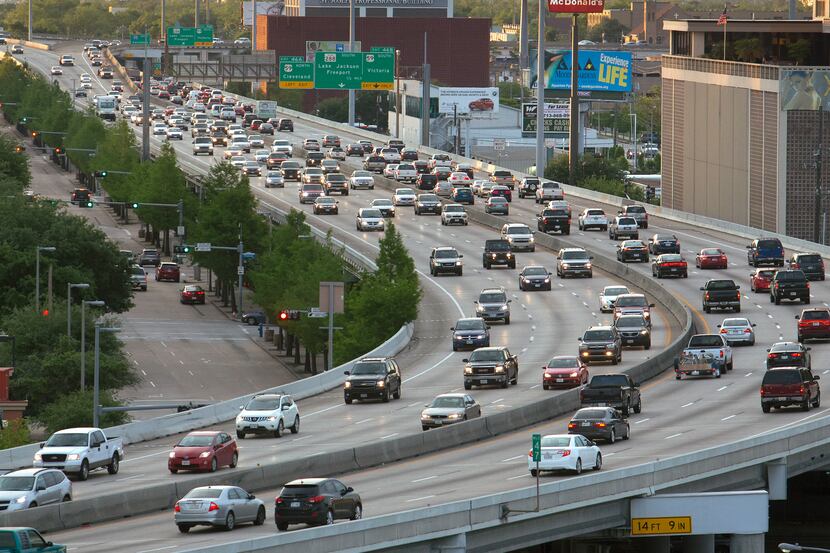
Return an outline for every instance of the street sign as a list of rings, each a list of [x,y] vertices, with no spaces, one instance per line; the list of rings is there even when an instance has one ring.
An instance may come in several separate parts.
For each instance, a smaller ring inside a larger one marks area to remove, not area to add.
[[[493,146],[495,151],[504,151],[506,148],[506,140],[504,139],[497,138],[493,140]]]
[[[279,61],[279,68],[280,72],[279,83],[279,88],[300,89],[314,89],[314,62],[306,62],[302,56],[282,56]]]
[[[237,267],[237,275],[244,275],[245,271],[244,266],[241,266],[241,265]]]
[[[666,517],[631,518],[631,535],[665,535],[692,534],[692,516],[673,516]]]
[[[532,434],[532,461],[537,463],[541,461],[541,434]]]
[[[213,46],[213,27],[210,25],[203,25],[197,28],[185,27],[168,27],[167,32],[167,42],[169,46],[200,47]]]
[[[394,81],[394,53],[382,52],[316,52],[314,68],[314,88],[321,89],[350,90],[392,90]]]
[[[211,243],[197,243],[196,246],[196,251],[199,252],[210,252],[211,250]]]
[[[177,229],[176,234],[179,236],[184,236],[185,234],[185,226],[178,226]]]
[[[370,52],[390,53],[394,54],[395,50],[394,47],[386,47],[376,46],[370,48]]]
[[[147,34],[130,34],[130,44],[150,44],[150,37],[149,33]]]
[[[328,313],[323,311],[315,311],[313,310],[309,312],[307,316],[310,318],[324,318],[328,317]]]
[[[265,120],[272,118],[276,118],[277,114],[277,109],[278,105],[276,101],[271,101],[261,100],[257,102],[256,114],[260,119]]]

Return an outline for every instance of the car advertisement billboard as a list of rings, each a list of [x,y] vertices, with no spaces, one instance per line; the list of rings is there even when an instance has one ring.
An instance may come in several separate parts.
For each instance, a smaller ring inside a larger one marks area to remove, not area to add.
[[[439,91],[438,102],[440,113],[452,115],[453,113],[462,114],[489,113],[497,113],[499,109],[499,89],[495,87],[476,88],[472,87],[440,87]]]
[[[579,90],[590,91],[615,92],[623,93],[632,91],[632,52],[581,50],[578,56],[578,82]],[[545,50],[545,71],[544,80],[546,89],[557,90],[570,90],[572,59],[571,51],[557,51]],[[531,88],[536,88],[537,77],[536,72],[535,50],[531,55]]]

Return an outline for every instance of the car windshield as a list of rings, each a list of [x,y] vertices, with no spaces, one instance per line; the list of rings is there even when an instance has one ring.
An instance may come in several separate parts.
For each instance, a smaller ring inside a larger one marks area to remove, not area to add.
[[[618,221],[619,226],[620,225],[637,225],[636,220],[630,217],[620,217]]]
[[[673,235],[661,234],[656,234],[653,238],[654,241],[674,241],[675,237]]]
[[[627,213],[637,213],[635,214],[645,213],[645,211],[644,207],[640,206],[629,206],[625,209]]]
[[[756,276],[768,279],[770,279],[775,275],[776,271],[774,270],[765,270],[761,271],[757,271]]]
[[[443,208],[444,213],[445,212],[464,212],[464,210],[463,206],[458,205],[452,206],[454,205],[448,205]]]
[[[479,330],[485,330],[485,324],[483,320],[479,319],[462,319],[457,322],[455,328],[456,331]]]
[[[279,402],[279,398],[254,398],[246,405],[245,409],[251,411],[272,411],[278,408]]]
[[[270,171],[266,173],[266,177],[271,178],[282,177],[282,173],[279,171]]]
[[[613,332],[609,330],[590,330],[585,332],[583,339],[585,341],[613,341],[614,337]]]
[[[516,226],[514,227],[509,227],[505,230],[507,234],[517,234],[521,235],[525,234],[529,234],[531,233],[528,227],[522,226]]]
[[[381,211],[374,209],[365,209],[361,211],[360,217],[365,218],[381,218],[382,216]]]
[[[605,214],[603,210],[595,209],[591,209],[587,210],[586,215],[591,216],[604,216]]]
[[[792,270],[788,271],[778,271],[775,276],[775,279],[779,281],[802,281],[806,280],[806,276],[804,274],[801,270]]]
[[[547,276],[547,270],[543,267],[526,267],[523,272],[525,276]]]
[[[422,202],[439,202],[438,197],[432,194],[423,194],[419,196],[419,200]]]
[[[777,384],[798,384],[802,381],[798,370],[770,370],[765,373],[762,384],[764,385]]]
[[[9,476],[0,477],[0,491],[26,491],[31,490],[34,484],[35,477]]]
[[[358,362],[353,366],[352,374],[357,375],[381,375],[386,373],[386,365],[382,362]]]
[[[730,280],[710,280],[706,285],[706,290],[731,290],[736,288],[734,281]]]
[[[482,293],[479,298],[479,303],[506,303],[506,296],[504,293],[496,292],[491,293]]]
[[[564,251],[561,256],[563,260],[570,260],[585,259],[587,256],[584,251]]]
[[[497,196],[498,197],[493,197],[488,200],[492,204],[505,204],[508,202],[505,198]]]
[[[505,241],[493,241],[486,244],[486,249],[489,251],[509,251],[510,247],[509,243]]]
[[[280,496],[303,497],[309,497],[318,495],[318,486],[314,484],[308,485],[304,485],[291,485],[285,486],[281,492]]]
[[[682,261],[681,255],[677,254],[664,254],[659,257],[660,262],[678,262]]]
[[[823,310],[818,310],[814,311],[805,311],[800,319],[804,320],[826,320],[830,319],[830,312]]]
[[[391,200],[385,199],[375,199],[377,200],[373,200],[372,204],[375,206],[391,206],[393,205]]]
[[[800,255],[796,258],[798,263],[817,263],[821,262],[821,257],[818,255],[811,254],[807,255]]]
[[[145,272],[143,268],[139,266],[136,266],[131,269],[132,274],[134,275],[138,275],[145,276]]]
[[[723,321],[721,327],[747,327],[751,325],[748,320],[744,318],[728,318]]]
[[[181,439],[177,446],[178,447],[205,447],[210,446],[213,442],[213,436],[207,435],[188,435]]]
[[[578,368],[578,363],[576,357],[554,357],[545,365],[549,368]]]
[[[617,298],[616,303],[616,307],[646,307],[646,301],[643,296],[621,296]]]
[[[776,249],[781,248],[781,243],[776,239],[767,239],[763,240],[759,240],[757,248],[761,249]]]
[[[198,499],[205,498],[203,499],[214,498],[212,499],[219,498],[221,495],[223,490],[220,488],[195,488],[187,493],[184,497],[186,499]]]
[[[406,188],[396,189],[396,195],[414,195],[414,191],[412,189]]]
[[[566,209],[547,209],[543,211],[543,217],[567,217],[568,213]]]
[[[710,256],[717,256],[722,255],[722,252],[718,249],[705,249],[701,251],[701,255]]]
[[[470,359],[469,357],[470,362],[481,362],[502,361],[504,357],[501,350],[476,350],[471,354]]]
[[[624,248],[641,248],[645,247],[644,243],[638,240],[628,240],[630,241],[625,241],[621,243],[621,247]]]
[[[455,258],[459,257],[456,251],[451,249],[446,250],[436,250],[435,254],[435,258],[442,259],[446,259]]]
[[[541,441],[541,447],[570,447],[571,437],[556,437],[544,436]]]
[[[639,328],[645,326],[645,322],[643,317],[639,316],[625,316],[618,318],[615,324],[618,328]]]
[[[88,445],[88,435],[85,433],[60,433],[52,435],[46,443],[46,447],[84,447]]]
[[[335,204],[337,200],[331,197],[325,196],[316,199],[315,203],[320,204]]]
[[[316,168],[308,168],[305,170],[305,174],[311,176],[322,176],[322,169]]]
[[[697,335],[692,337],[689,342],[688,346],[689,348],[698,347],[717,347],[719,348],[723,346],[722,338],[717,334],[715,335]]]
[[[604,419],[607,412],[605,409],[581,409],[574,415],[573,420],[581,420]]]
[[[430,407],[439,408],[463,408],[465,404],[464,399],[460,397],[437,397],[431,402]]]
[[[365,171],[359,170],[361,171],[354,171],[352,175],[354,177],[372,177],[372,173]]]

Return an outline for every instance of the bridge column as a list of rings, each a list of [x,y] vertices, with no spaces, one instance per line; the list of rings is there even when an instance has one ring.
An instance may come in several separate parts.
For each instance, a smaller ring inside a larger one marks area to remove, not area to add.
[[[432,542],[430,548],[431,553],[466,553],[466,533],[461,533],[455,535],[440,539]]]
[[[681,548],[682,553],[714,553],[714,534],[707,534],[703,535],[683,536],[682,549]]]
[[[670,538],[667,536],[657,536],[659,537],[637,538],[636,542],[638,547],[638,551],[645,553],[670,553]]]
[[[767,470],[768,496],[769,500],[787,500],[787,466],[786,459],[779,459],[766,464]]]
[[[730,542],[730,553],[756,553],[764,550],[764,534],[732,534]]]

